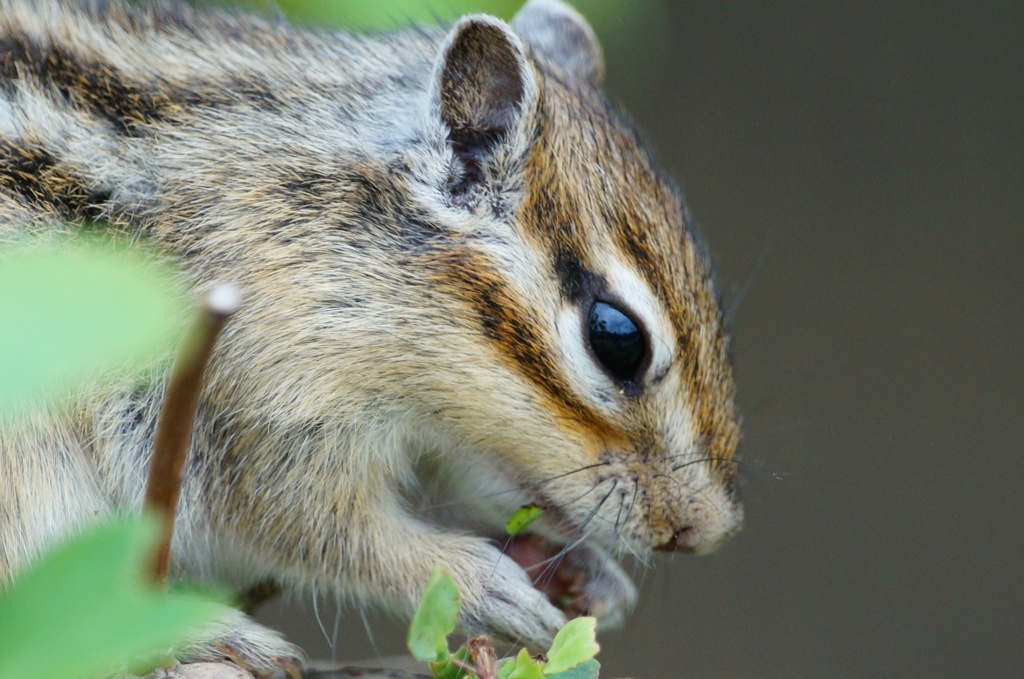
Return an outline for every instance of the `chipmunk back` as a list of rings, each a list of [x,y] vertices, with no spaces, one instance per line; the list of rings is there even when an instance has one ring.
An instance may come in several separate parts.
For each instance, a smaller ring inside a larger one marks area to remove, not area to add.
[[[301,30],[280,22],[163,3],[145,7],[64,0],[0,0],[0,242],[58,231],[71,234],[86,220],[102,220],[116,233],[177,259],[196,292],[221,279],[238,283],[246,301],[221,338],[201,401],[175,536],[173,564],[180,571],[245,587],[270,579],[287,587],[332,592],[410,615],[430,571],[439,562],[452,572],[463,595],[463,627],[543,647],[569,614],[589,610],[613,625],[635,602],[635,589],[608,554],[711,550],[738,528],[743,515],[734,484],[738,428],[727,336],[707,259],[697,244],[680,194],[599,90],[603,58],[590,26],[560,0],[530,0],[510,24],[484,15],[467,16],[449,28],[414,28],[371,37]],[[138,508],[164,382],[158,379],[89,395],[21,430],[0,432],[0,585],[53,540],[103,515]],[[529,530],[582,576],[565,613],[534,588],[523,568],[488,541],[514,509],[532,502],[547,511]],[[299,653],[274,633],[233,612],[179,653],[186,660],[231,656],[260,671]]]

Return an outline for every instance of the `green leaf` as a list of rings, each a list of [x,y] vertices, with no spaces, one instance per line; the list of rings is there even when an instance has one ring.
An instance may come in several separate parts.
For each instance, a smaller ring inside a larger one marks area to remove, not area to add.
[[[469,12],[482,12],[510,20],[525,3],[521,0],[382,0],[376,3],[363,0],[278,0],[275,6],[292,20],[322,25],[367,30],[391,29],[414,23],[430,26],[437,25],[438,21],[450,21]],[[638,26],[649,28],[664,23],[664,9],[658,0],[631,0],[627,3],[608,0],[573,0],[572,5],[591,23],[602,39],[615,34],[629,36],[632,29]],[[258,9],[266,9],[263,0],[243,0]]]
[[[558,631],[547,655],[548,660],[544,667],[544,675],[551,676],[566,671],[593,658],[598,652],[600,647],[596,642],[596,619],[592,617],[580,617],[570,621]]]
[[[420,661],[435,662],[446,660],[449,656],[446,637],[455,629],[460,609],[460,597],[451,575],[439,568],[435,568],[426,585],[418,608],[409,629],[407,645],[412,655]]]
[[[530,655],[526,649],[521,649],[514,662],[507,665],[505,667],[511,666],[511,670],[504,677],[499,670],[499,679],[544,679],[545,676],[541,666]]]
[[[518,534],[535,521],[543,514],[544,510],[534,504],[530,504],[521,507],[513,514],[506,524],[506,529],[509,535],[514,536]]]
[[[453,659],[457,659],[463,662],[467,662],[468,654],[468,650],[464,644],[459,649],[444,660],[429,663],[433,679],[460,679],[468,674],[466,671],[452,662]]]
[[[57,248],[25,247],[0,253],[0,376],[0,411],[15,412],[76,379],[133,361],[149,360],[158,350],[173,345],[183,311],[169,270],[136,250],[119,249],[88,241],[78,246]]]
[[[135,518],[119,520],[96,528],[57,547],[16,579],[0,598],[0,665],[3,676],[24,679],[77,679],[110,675],[135,659],[161,656],[193,629],[214,619],[224,608],[218,604],[193,595],[167,593],[147,583],[143,571],[157,533],[155,522]]]
[[[562,672],[552,675],[547,675],[548,679],[599,679],[600,663],[595,659],[591,659],[572,668]]]

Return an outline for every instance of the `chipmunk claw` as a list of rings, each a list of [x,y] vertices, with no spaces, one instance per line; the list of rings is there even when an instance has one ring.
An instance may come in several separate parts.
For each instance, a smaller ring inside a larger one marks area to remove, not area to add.
[[[302,653],[298,647],[288,642],[278,633],[255,622],[239,610],[229,609],[221,620],[204,628],[192,639],[178,649],[177,658],[184,663],[228,661],[243,670],[260,679],[271,677],[282,670],[292,679],[301,679]]]
[[[543,593],[534,588],[526,573],[511,559],[489,545],[485,545],[479,556],[479,571],[482,575],[476,588],[462,587],[463,600],[462,619],[464,629],[471,633],[487,633],[504,642],[523,645],[538,651],[546,649],[557,632],[566,622],[564,614],[551,604]]]
[[[638,593],[636,587],[620,565],[601,550],[585,547],[570,555],[570,565],[581,572],[579,593],[574,605],[582,615],[591,615],[597,618],[600,629],[617,629],[623,626],[628,615],[635,607],[638,599]]]
[[[300,661],[295,658],[278,657],[277,661],[279,665],[285,672],[289,679],[302,679],[302,666]]]

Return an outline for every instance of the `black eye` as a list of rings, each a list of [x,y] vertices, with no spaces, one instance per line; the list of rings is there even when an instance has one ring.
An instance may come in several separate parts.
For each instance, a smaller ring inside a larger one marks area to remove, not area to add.
[[[638,377],[637,373],[643,362],[646,355],[646,344],[644,334],[630,316],[616,307],[604,302],[595,302],[590,311],[588,325],[588,335],[591,348],[599,361],[612,376],[621,381],[631,381]]]

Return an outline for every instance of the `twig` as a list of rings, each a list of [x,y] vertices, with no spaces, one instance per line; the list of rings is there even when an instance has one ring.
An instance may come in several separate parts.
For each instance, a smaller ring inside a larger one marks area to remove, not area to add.
[[[472,664],[464,662],[456,658],[453,657],[448,660],[455,666],[470,674],[474,675],[480,679],[491,679],[493,678],[484,674],[483,671]]]
[[[497,664],[494,649],[486,635],[471,638],[467,643],[468,654],[473,663],[466,663],[454,657],[450,658],[450,662],[461,669],[475,675],[480,679],[497,679]]]
[[[203,309],[175,362],[158,422],[145,497],[145,508],[156,511],[161,520],[161,538],[152,566],[152,577],[158,584],[166,584],[174,522],[180,492],[181,476],[191,438],[203,376],[219,333],[230,315],[235,312],[240,302],[240,293],[234,285],[220,284],[213,288],[204,301]]]
[[[490,643],[489,638],[485,635],[481,635],[468,640],[467,647],[469,656],[480,673],[480,676],[484,679],[497,679],[497,662],[494,648]]]

